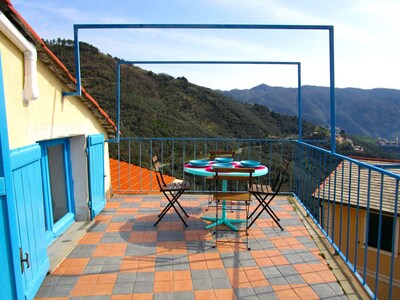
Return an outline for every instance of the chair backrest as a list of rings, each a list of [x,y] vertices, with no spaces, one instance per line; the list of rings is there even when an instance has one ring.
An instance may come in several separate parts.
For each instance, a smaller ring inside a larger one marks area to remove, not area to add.
[[[215,175],[213,176],[215,181],[215,186],[216,192],[219,191],[219,182],[222,180],[248,181],[248,185],[246,186],[252,186],[253,174],[255,172],[255,168],[215,168]]]
[[[160,189],[164,188],[166,185],[165,181],[164,180],[162,172],[162,168],[161,164],[158,160],[158,156],[153,156],[152,160],[153,164],[153,170],[156,174],[156,178]]]
[[[279,173],[272,187],[272,190],[277,193],[280,189],[283,183],[285,177],[287,173],[288,168],[290,163],[287,159],[283,158],[280,168]]]
[[[214,160],[217,157],[227,157],[234,158],[236,151],[218,150],[210,150],[209,153],[209,158],[210,160]]]

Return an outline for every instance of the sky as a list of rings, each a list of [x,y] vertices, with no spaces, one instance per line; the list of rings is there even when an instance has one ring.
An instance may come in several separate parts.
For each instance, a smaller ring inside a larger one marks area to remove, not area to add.
[[[247,0],[118,0],[111,1],[88,0],[11,0],[12,4],[22,16],[43,39],[74,39],[73,24],[190,24],[287,25],[329,25],[334,27],[334,75],[335,86],[341,88],[351,87],[364,89],[381,88],[400,89],[400,4],[398,0]],[[330,86],[328,30],[269,30],[139,29],[91,29],[79,31],[79,40],[92,44],[103,52],[128,61],[271,61],[301,62],[301,85]],[[215,89],[227,90],[234,89],[248,89],[263,83],[272,86],[298,87],[297,65],[239,65],[212,64],[200,65],[184,64],[180,65],[136,64],[142,68],[159,73],[166,73],[175,77],[183,76],[193,83]]]

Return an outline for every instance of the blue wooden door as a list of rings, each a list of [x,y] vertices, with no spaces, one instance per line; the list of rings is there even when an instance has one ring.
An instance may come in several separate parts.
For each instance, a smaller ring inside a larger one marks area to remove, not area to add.
[[[87,144],[88,158],[89,189],[89,207],[92,220],[98,213],[104,209],[105,205],[104,171],[104,134],[99,134],[95,135],[88,136]]]
[[[47,245],[50,245],[55,239],[66,231],[72,224],[75,220],[75,210],[73,196],[69,140],[63,138],[61,139],[54,139],[40,142],[42,153],[42,167],[44,194],[45,219],[46,239]]]
[[[18,239],[14,238],[18,235],[15,210],[13,205],[14,201],[14,196],[12,192],[12,180],[8,137],[7,120],[6,116],[4,91],[2,71],[1,52],[0,54],[0,120],[2,120],[0,126],[0,259],[0,299],[19,299],[23,298],[23,292],[20,262],[18,253],[19,249],[18,244]]]
[[[37,144],[32,145],[17,149],[11,151],[11,165],[13,185],[13,190],[15,202],[15,209],[17,218],[19,250],[21,259],[27,260],[25,264],[21,264],[21,270],[23,281],[23,288],[26,299],[33,299],[45,277],[50,265],[47,253],[47,247],[45,236],[44,198],[43,193],[41,165],[41,147]]]

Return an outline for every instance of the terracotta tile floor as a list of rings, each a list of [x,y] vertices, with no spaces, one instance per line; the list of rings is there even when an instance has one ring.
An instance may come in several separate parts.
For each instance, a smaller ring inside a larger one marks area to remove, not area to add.
[[[278,199],[273,206],[275,212],[282,217],[281,225],[286,229],[282,232],[266,214],[259,218],[249,232],[249,241],[252,251],[247,251],[243,243],[234,243],[242,238],[243,234],[226,231],[222,239],[226,243],[219,243],[217,248],[213,248],[214,240],[211,231],[205,229],[206,222],[200,218],[205,214],[212,214],[213,210],[203,211],[207,205],[207,196],[191,195],[183,195],[180,201],[190,216],[187,220],[189,227],[185,228],[172,208],[156,228],[153,225],[161,208],[165,206],[166,202],[161,195],[125,195],[112,198],[107,204],[106,208],[96,219],[94,224],[74,249],[51,274],[47,276],[37,294],[35,299],[110,299],[114,300],[137,299],[288,299],[347,299],[335,277],[295,211],[286,198]]]

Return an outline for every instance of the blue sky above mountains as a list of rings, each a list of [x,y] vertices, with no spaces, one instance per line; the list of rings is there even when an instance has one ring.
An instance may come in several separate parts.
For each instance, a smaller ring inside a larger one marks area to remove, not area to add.
[[[337,87],[375,88],[379,87],[400,89],[400,17],[400,2],[393,0],[374,1],[370,0],[347,1],[307,0],[302,1],[256,0],[169,0],[142,1],[134,0],[100,1],[96,0],[40,0],[16,0],[11,3],[43,39],[59,38],[73,39],[73,24],[133,23],[138,24],[276,24],[299,25],[333,25],[335,34],[335,81]],[[103,52],[127,60],[178,60],[299,61],[302,65],[302,84],[329,86],[328,33],[321,31],[255,30],[159,30],[155,29],[139,30],[114,30],[83,30],[79,32],[80,40],[93,44]],[[176,76],[185,76],[188,80],[197,84],[217,89],[250,88],[262,83],[274,86],[297,87],[297,67],[262,65],[253,66],[211,65],[139,65],[143,68]]]

